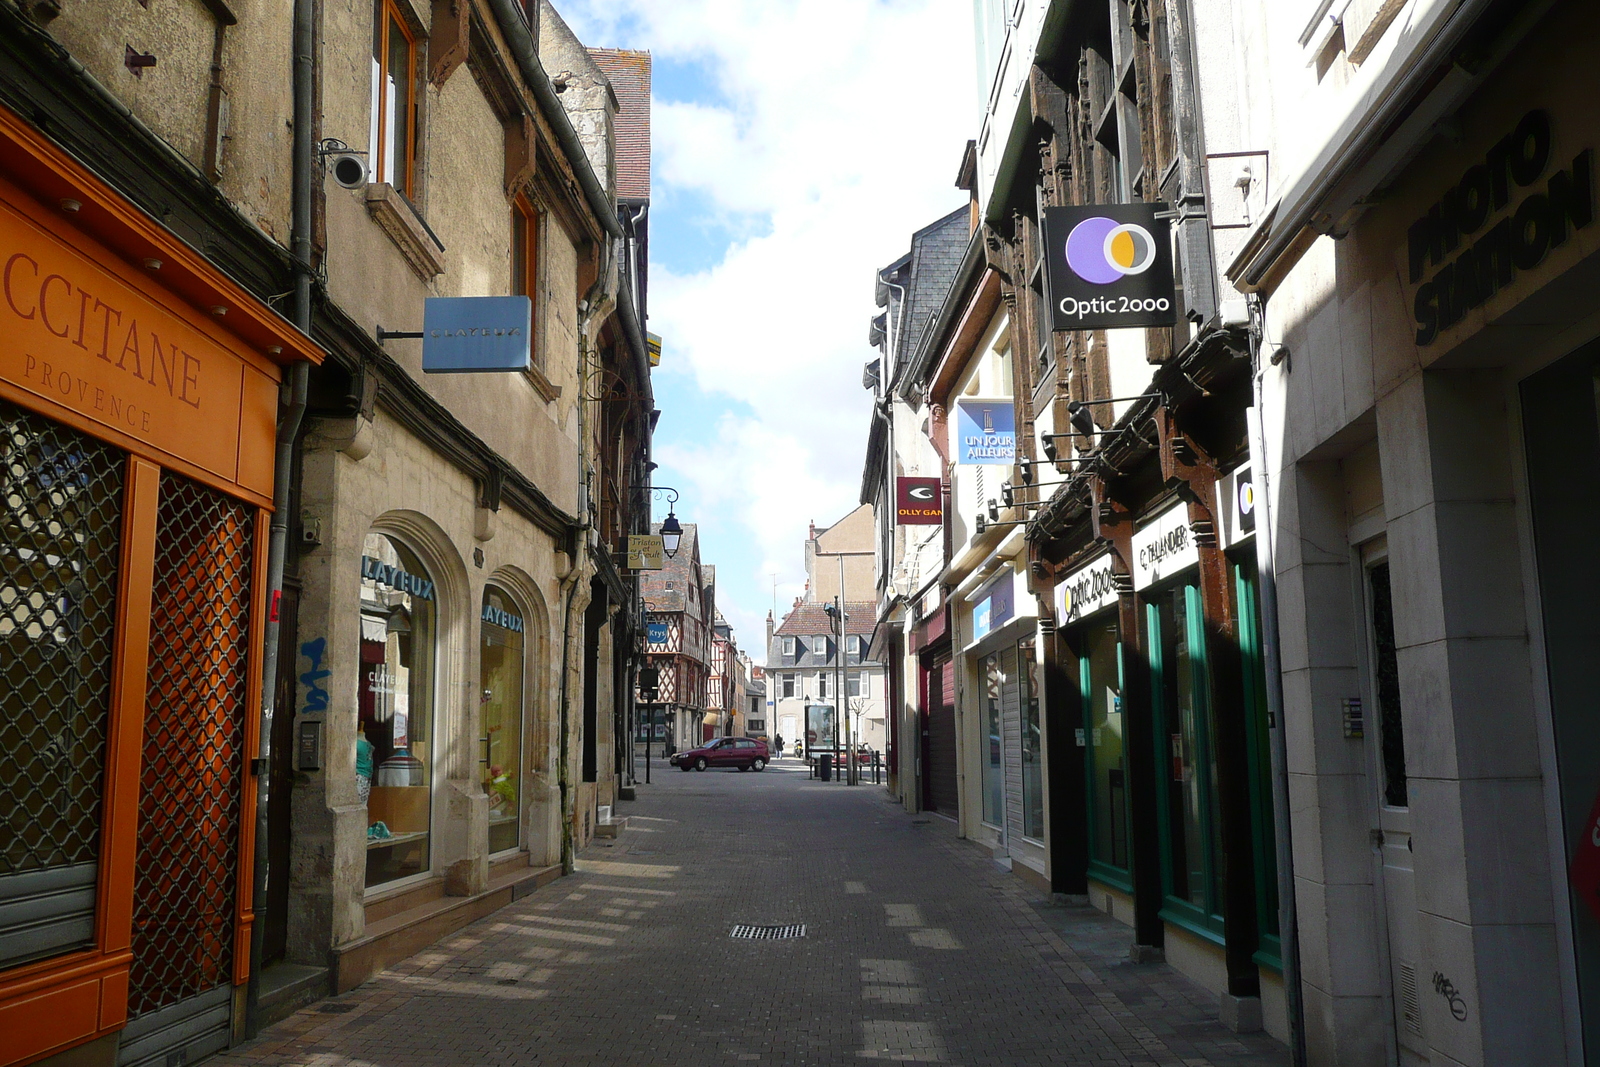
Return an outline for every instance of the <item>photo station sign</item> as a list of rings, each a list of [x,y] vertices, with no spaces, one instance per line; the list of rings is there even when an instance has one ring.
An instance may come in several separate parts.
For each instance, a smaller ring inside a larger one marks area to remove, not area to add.
[[[1063,330],[1170,327],[1178,320],[1169,220],[1159,203],[1127,203],[1045,208],[1042,223],[1046,277],[1054,329]]]

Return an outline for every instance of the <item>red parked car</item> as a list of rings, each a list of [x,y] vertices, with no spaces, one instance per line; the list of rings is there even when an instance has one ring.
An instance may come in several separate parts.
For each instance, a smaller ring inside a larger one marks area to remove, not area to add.
[[[757,738],[720,738],[706,743],[700,747],[673,754],[669,759],[669,763],[686,772],[692,769],[704,772],[708,767],[725,767],[736,766],[741,772],[750,769],[762,771],[769,761],[769,751],[765,741]]]

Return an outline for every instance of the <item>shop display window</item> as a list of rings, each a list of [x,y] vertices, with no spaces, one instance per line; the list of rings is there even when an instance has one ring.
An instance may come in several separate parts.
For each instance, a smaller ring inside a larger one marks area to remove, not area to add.
[[[1125,883],[1129,866],[1129,847],[1126,784],[1127,756],[1124,737],[1120,643],[1115,618],[1086,628],[1080,663],[1080,680],[1089,732],[1083,748],[1087,754],[1091,817],[1091,858],[1096,865],[1115,870],[1119,881]]]
[[[1152,663],[1158,720],[1158,765],[1163,788],[1164,874],[1169,905],[1178,903],[1180,917],[1220,930],[1220,850],[1217,778],[1211,743],[1215,735],[1206,675],[1204,633],[1198,587],[1184,584],[1156,595],[1147,609],[1151,648],[1157,651]]]
[[[5,825],[0,837],[0,969],[86,947],[94,942],[108,718],[110,708],[126,459],[125,455],[0,399],[0,809]]]
[[[1006,678],[999,652],[983,657],[980,664],[983,679],[982,700],[986,738],[981,769],[982,803],[982,820],[993,826],[1000,827],[1003,816],[1003,746],[1001,716],[1001,694]]]
[[[520,831],[524,703],[523,695],[525,626],[521,612],[503,592],[491,587],[485,593],[481,617],[480,694],[484,750],[480,760],[483,786],[488,799],[488,851],[494,853],[515,849],[521,844]]]
[[[365,794],[368,827],[366,884],[369,888],[428,871],[430,863],[432,776],[431,730],[434,710],[437,616],[434,585],[420,560],[408,548],[386,535],[373,533],[366,538],[362,562],[357,752],[358,789]]]
[[[1030,639],[1020,643],[1017,650],[1020,686],[1021,730],[1021,774],[1023,833],[1025,837],[1042,840],[1044,804],[1042,759],[1043,753],[1039,700],[1040,689],[1039,678],[1040,667],[1036,659],[1036,644]]]

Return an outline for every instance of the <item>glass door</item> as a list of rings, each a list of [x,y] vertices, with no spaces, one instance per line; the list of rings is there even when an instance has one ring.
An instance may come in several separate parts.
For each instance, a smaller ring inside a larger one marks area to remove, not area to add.
[[[1375,837],[1387,935],[1396,1040],[1402,1064],[1425,1063],[1428,1051],[1421,1012],[1422,978],[1416,970],[1421,951],[1417,919],[1417,903],[1401,699],[1389,561],[1384,538],[1362,548],[1367,609],[1375,731],[1368,731],[1366,739],[1378,789],[1378,825]]]

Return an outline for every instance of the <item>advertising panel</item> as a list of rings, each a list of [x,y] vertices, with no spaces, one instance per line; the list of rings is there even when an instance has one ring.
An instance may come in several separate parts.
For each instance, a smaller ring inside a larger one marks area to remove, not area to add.
[[[1009,399],[996,400],[958,399],[957,404],[958,463],[969,465],[1009,465],[1015,461],[1015,414],[1013,401]]]
[[[836,722],[835,708],[830,705],[808,704],[806,708],[806,729],[805,742],[807,755],[824,752],[833,752],[837,747]]]
[[[1054,328],[1075,330],[1173,326],[1178,319],[1169,220],[1158,216],[1164,204],[1132,203],[1045,208],[1042,223],[1048,293]]]

